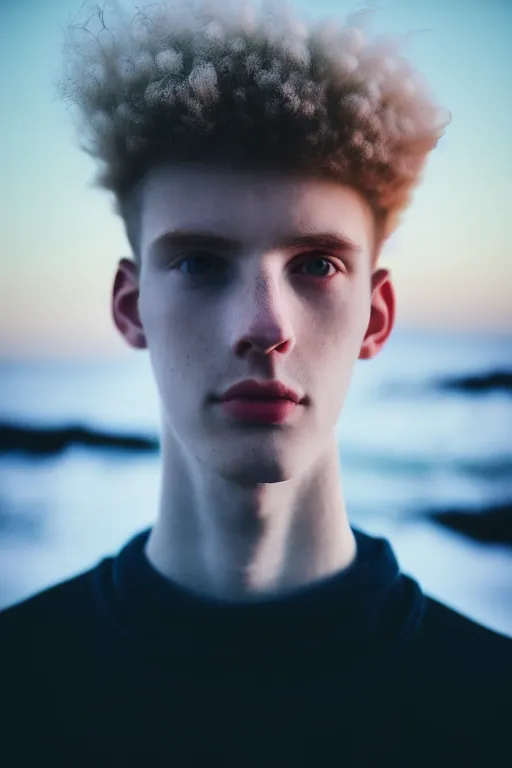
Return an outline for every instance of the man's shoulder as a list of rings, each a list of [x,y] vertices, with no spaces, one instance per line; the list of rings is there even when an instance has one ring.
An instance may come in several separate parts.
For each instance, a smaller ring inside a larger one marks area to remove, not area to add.
[[[423,615],[411,642],[405,665],[414,678],[423,680],[426,690],[452,692],[459,696],[466,690],[470,700],[474,701],[476,695],[483,695],[487,692],[497,695],[512,687],[512,638],[488,628],[436,599],[430,596],[425,596]]]
[[[97,592],[96,583],[104,566],[105,560],[93,567],[78,573],[47,587],[0,610],[0,637],[5,644],[10,639],[22,640],[34,627],[42,636],[47,632],[60,630],[66,625],[73,625],[89,616],[95,605]]]
[[[432,597],[427,595],[425,599],[423,618],[419,637],[431,647],[441,643],[447,652],[455,649],[460,654],[462,642],[464,648],[470,648],[471,650],[488,651],[499,654],[512,655],[512,638],[481,624],[451,607]]]
[[[404,719],[420,733],[426,744],[441,745],[450,754],[464,755],[468,765],[493,765],[510,764],[510,744],[508,739],[509,701],[512,688],[512,639],[481,624],[431,596],[424,595],[423,607],[405,653],[401,654],[398,666],[391,667],[386,679],[396,699],[402,703]]]

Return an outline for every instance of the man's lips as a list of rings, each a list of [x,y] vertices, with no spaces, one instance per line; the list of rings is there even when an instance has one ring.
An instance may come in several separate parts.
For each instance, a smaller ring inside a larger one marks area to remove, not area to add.
[[[266,424],[280,424],[288,420],[295,410],[300,407],[298,403],[288,398],[265,398],[243,397],[236,397],[226,400],[220,401],[219,406],[226,414],[236,421]]]
[[[223,402],[235,399],[251,400],[255,401],[290,400],[296,403],[300,403],[303,398],[295,391],[280,381],[275,380],[263,382],[259,382],[255,380],[245,380],[229,388],[224,394],[220,396],[219,400]]]

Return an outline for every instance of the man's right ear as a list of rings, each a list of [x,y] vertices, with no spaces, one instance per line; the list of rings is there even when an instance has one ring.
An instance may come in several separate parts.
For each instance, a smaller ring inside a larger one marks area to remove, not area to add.
[[[114,280],[111,306],[114,323],[123,337],[130,346],[137,349],[143,349],[147,348],[146,340],[138,309],[139,286],[138,269],[134,261],[124,258],[119,262]]]

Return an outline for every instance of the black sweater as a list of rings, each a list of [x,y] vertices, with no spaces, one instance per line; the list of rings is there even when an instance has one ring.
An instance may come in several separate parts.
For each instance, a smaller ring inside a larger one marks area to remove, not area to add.
[[[350,568],[284,599],[234,604],[200,597],[166,580],[151,566],[143,550],[150,530],[135,535],[114,558],[0,612],[2,731],[2,766],[143,766],[249,768],[310,768],[376,766],[395,768],[438,768],[511,766],[512,640],[483,627],[424,595],[416,581],[401,573],[389,542],[354,529],[359,554]]]

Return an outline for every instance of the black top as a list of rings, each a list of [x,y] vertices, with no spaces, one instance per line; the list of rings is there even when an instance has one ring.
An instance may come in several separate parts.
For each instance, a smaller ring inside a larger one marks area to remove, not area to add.
[[[512,640],[483,627],[423,594],[418,582],[402,573],[389,542],[354,529],[359,552],[351,567],[287,597],[243,604],[206,598],[178,586],[155,571],[143,551],[150,529],[133,536],[116,557],[107,557],[91,569],[0,612],[2,729],[3,766],[193,766],[308,768],[376,766],[407,768],[512,765],[511,738]]]

